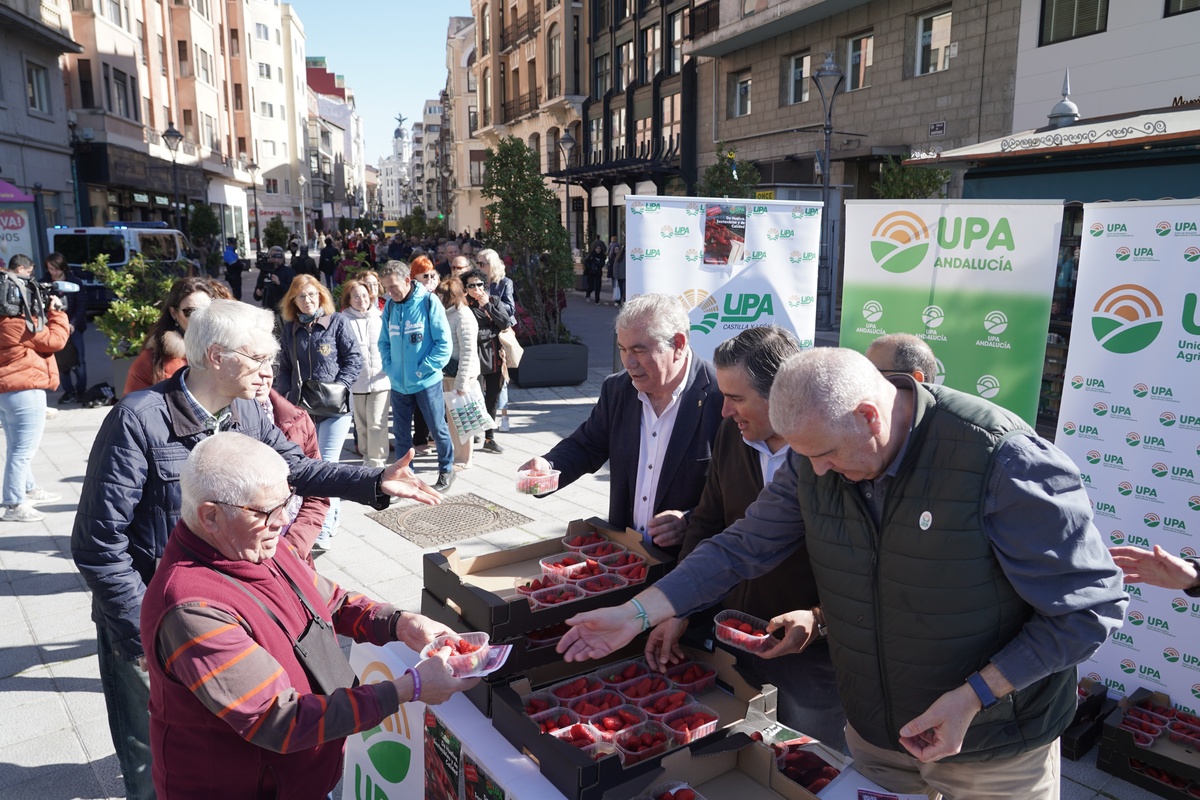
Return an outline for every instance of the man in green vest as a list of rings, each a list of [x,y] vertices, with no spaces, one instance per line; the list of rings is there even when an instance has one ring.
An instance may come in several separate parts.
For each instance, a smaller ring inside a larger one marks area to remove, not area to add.
[[[767,572],[802,545],[807,547],[821,606],[774,619],[770,628],[785,630],[782,649],[797,652],[826,632],[847,722],[846,737],[858,771],[891,791],[957,800],[1048,800],[1059,797],[1059,737],[1075,711],[1075,665],[1088,658],[1121,623],[1127,601],[1119,572],[1093,523],[1088,499],[1074,463],[1015,416],[990,402],[946,388],[917,383],[908,375],[885,376],[862,355],[846,349],[820,348],[796,355],[781,367],[770,394],[770,421],[794,452],[741,520],[699,546],[666,577],[625,605],[577,615],[557,649],[570,661],[601,657],[667,617],[690,613],[744,580]]]

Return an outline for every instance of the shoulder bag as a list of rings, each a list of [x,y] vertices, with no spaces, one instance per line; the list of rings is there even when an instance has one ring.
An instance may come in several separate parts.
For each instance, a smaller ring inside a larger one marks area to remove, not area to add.
[[[298,396],[296,402],[297,406],[316,419],[339,416],[349,413],[349,388],[339,382],[324,382],[312,378],[302,379],[297,342],[297,327],[293,331],[293,351],[295,359],[294,369]],[[309,374],[313,374],[312,353],[308,348]]]

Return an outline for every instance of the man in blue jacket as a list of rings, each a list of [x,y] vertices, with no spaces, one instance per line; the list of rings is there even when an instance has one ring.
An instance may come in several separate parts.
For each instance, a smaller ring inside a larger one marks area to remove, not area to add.
[[[271,374],[279,345],[273,334],[274,314],[236,301],[217,300],[191,317],[184,343],[189,367],[147,390],[127,395],[107,416],[93,445],[72,534],[72,557],[93,594],[93,619],[97,627],[99,667],[111,733],[129,798],[153,798],[148,714],[149,688],[140,624],[142,602],[149,582],[181,513],[179,473],[193,447],[218,431],[236,431],[262,441],[281,454],[290,468],[289,481],[299,495],[337,496],[383,509],[393,495],[435,504],[441,499],[408,470],[409,453],[386,469],[366,468],[306,458],[299,446],[289,441],[254,399],[257,389]]]
[[[412,281],[408,265],[399,261],[389,261],[380,270],[380,285],[391,296],[384,308],[379,347],[384,370],[390,380],[394,435],[397,452],[407,452],[412,446],[413,408],[419,407],[434,439],[438,458],[438,478],[433,488],[444,493],[449,489],[455,477],[453,469],[453,447],[446,418],[442,384],[442,370],[449,361],[452,351],[451,334],[443,305],[419,283]]]

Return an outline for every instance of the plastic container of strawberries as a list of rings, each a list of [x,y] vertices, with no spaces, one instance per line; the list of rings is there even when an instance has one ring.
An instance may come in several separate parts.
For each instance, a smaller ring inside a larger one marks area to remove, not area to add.
[[[586,718],[586,721],[599,731],[606,741],[610,741],[620,732],[648,721],[648,717],[644,711],[631,704],[625,703],[605,711],[601,711]]]
[[[612,664],[597,670],[595,674],[608,686],[612,687],[640,677],[649,674],[649,668],[645,663],[639,660],[626,660]]]
[[[431,657],[436,651],[449,645],[455,653],[447,658],[447,662],[453,672],[457,676],[469,674],[485,663],[490,645],[490,635],[485,632],[471,632],[462,634],[450,634],[439,637],[422,649],[420,654],[422,659]],[[469,652],[460,652],[469,647]]]
[[[684,745],[715,732],[720,717],[715,710],[701,703],[689,703],[683,707],[667,714],[662,717],[661,722],[664,726],[671,730],[677,744]],[[697,715],[710,718],[700,724],[691,724],[701,722]]]
[[[619,733],[612,741],[624,755],[623,763],[627,766],[655,757],[665,752],[674,745],[674,738],[671,731],[656,721],[648,721]]]
[[[614,574],[600,574],[589,578],[578,581],[576,585],[589,597],[609,593],[626,587],[630,584],[625,578]]]
[[[635,703],[641,700],[668,690],[675,688],[671,680],[664,675],[647,673],[616,685],[614,688],[628,700]]]
[[[637,702],[637,706],[646,712],[652,721],[659,721],[668,714],[692,702],[692,697],[684,692],[674,688],[657,693]]]
[[[566,705],[577,713],[583,718],[589,717],[599,712],[606,711],[626,703],[626,699],[612,689],[605,688],[590,692],[567,701]]]
[[[532,716],[542,712],[560,707],[561,703],[559,699],[548,691],[543,690],[530,693],[522,697],[521,701],[527,715]]]
[[[552,733],[557,730],[569,727],[584,720],[576,712],[564,707],[556,707],[532,715],[531,719],[536,723],[542,733]]]
[[[564,704],[589,693],[604,689],[603,685],[598,679],[591,675],[586,675],[568,679],[549,686],[547,690]]]
[[[717,670],[709,665],[695,661],[687,661],[668,669],[665,674],[675,687],[694,696],[706,691],[715,686],[717,675]]]
[[[558,576],[565,579],[570,569],[576,568],[587,560],[578,552],[565,551],[541,558],[539,564],[543,574]]]
[[[732,647],[756,654],[766,649],[776,640],[765,632],[768,622],[736,610],[724,610],[716,615],[714,619],[716,635],[718,640]]]
[[[535,610],[546,608],[581,599],[586,596],[583,590],[574,585],[568,583],[564,583],[534,592],[529,596],[529,601]]]
[[[562,584],[564,580],[561,575],[549,574],[544,574],[534,577],[518,578],[514,580],[514,588],[519,595],[529,597],[535,592],[543,589]]]
[[[599,732],[589,724],[581,722],[568,727],[557,730],[549,734],[573,746],[583,749],[603,741]]]
[[[555,491],[559,488],[560,471],[554,470],[547,473],[535,474],[530,470],[519,470],[516,479],[516,490],[520,493],[534,495],[539,495]]]
[[[598,543],[585,546],[579,552],[589,558],[598,559],[624,553],[627,549],[624,545],[613,541],[605,541]]]
[[[646,794],[641,796],[650,800],[707,800],[704,796],[697,792],[686,782],[671,781],[654,786]]]
[[[614,755],[624,764],[624,756],[616,746],[610,742],[600,742],[583,748],[583,752],[594,761],[598,761],[610,755]]]
[[[646,559],[639,554],[628,551],[598,558],[599,562],[608,568],[609,572],[622,576],[632,584],[641,583],[645,581],[648,569]]]
[[[561,540],[565,550],[569,552],[578,552],[586,547],[610,541],[606,535],[597,531],[589,531],[591,532],[564,537]]]

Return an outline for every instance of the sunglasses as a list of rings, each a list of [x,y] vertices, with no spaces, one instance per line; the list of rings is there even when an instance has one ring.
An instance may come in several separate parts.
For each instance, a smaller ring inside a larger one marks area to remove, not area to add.
[[[484,284],[479,282],[467,283],[467,288],[480,288],[484,286]]]

